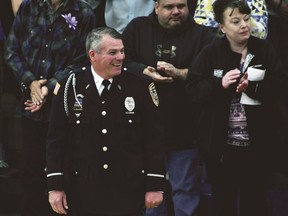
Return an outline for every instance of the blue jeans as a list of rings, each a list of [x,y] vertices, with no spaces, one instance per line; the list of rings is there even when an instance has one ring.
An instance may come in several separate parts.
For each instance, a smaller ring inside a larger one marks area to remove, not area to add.
[[[174,209],[175,216],[191,216],[195,215],[200,201],[200,189],[199,180],[200,176],[199,165],[199,150],[195,148],[195,149],[184,150],[180,151],[175,151],[168,153],[167,158],[167,171],[172,190],[172,198]],[[166,205],[167,201],[163,202],[158,208],[147,209],[146,216],[167,216],[167,207]]]

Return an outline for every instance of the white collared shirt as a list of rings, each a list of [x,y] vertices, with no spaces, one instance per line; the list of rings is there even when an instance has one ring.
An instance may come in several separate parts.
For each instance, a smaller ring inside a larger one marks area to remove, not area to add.
[[[91,64],[91,71],[94,79],[95,85],[100,96],[104,88],[104,84],[103,86],[102,81],[104,80],[101,76],[100,77],[97,73],[93,68]],[[113,79],[114,78],[110,78],[109,80],[112,85]],[[111,86],[110,84],[108,87],[109,91],[111,87]]]

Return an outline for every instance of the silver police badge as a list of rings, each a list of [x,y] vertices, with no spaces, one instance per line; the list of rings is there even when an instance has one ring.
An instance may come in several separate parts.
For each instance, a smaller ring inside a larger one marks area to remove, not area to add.
[[[126,97],[124,104],[125,104],[125,108],[130,112],[128,113],[134,113],[132,112],[135,108],[135,102],[133,98],[134,97]]]

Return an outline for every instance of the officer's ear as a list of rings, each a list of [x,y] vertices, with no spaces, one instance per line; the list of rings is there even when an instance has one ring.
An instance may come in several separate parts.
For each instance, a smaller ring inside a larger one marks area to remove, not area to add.
[[[89,55],[89,59],[93,62],[97,61],[98,53],[94,50],[89,50],[89,54],[88,52]]]

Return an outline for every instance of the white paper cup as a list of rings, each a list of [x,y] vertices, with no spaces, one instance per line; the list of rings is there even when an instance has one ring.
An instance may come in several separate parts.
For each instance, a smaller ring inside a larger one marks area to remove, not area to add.
[[[264,79],[265,74],[265,70],[255,68],[251,67],[248,67],[247,71],[248,75],[248,80],[251,81],[260,81]]]

